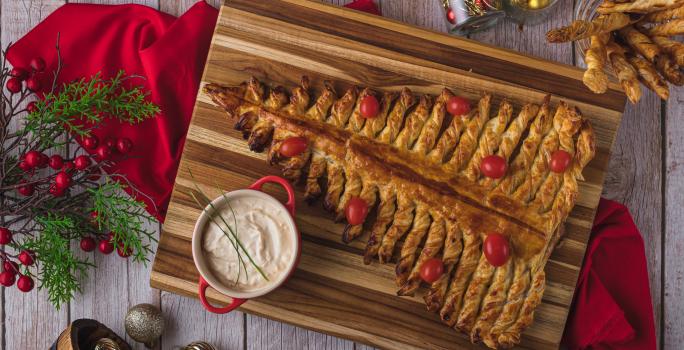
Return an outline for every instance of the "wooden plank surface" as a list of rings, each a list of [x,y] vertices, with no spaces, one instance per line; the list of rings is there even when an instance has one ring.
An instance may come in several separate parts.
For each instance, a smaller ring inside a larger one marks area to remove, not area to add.
[[[678,257],[681,250],[682,200],[678,195],[684,187],[681,167],[682,135],[681,117],[684,113],[681,108],[684,98],[680,89],[662,109],[662,120],[659,102],[649,99],[649,108],[628,108],[624,116],[624,127],[619,131],[614,154],[609,165],[609,177],[603,195],[623,201],[630,209],[646,241],[653,301],[656,308],[656,322],[664,321],[658,332],[663,341],[659,347],[666,349],[678,349],[684,338],[684,303],[682,298],[684,265]],[[165,315],[173,320],[171,328],[164,338],[163,344],[175,345],[201,339],[229,345],[228,349],[259,348],[253,344],[267,344],[276,349],[289,347],[292,332],[275,332],[268,335],[269,342],[261,341],[270,328],[260,327],[264,323],[272,323],[286,328],[290,326],[268,321],[248,323],[248,333],[238,323],[222,319],[208,320],[197,315],[197,300],[162,292],[161,302]],[[41,293],[32,292],[29,299],[20,298],[16,290],[2,290],[3,321],[2,349],[42,349],[71,318],[53,312]],[[547,45],[537,36],[544,31],[534,27],[526,28],[521,34],[511,23],[503,23],[488,31],[472,37],[475,39],[570,64],[575,50],[568,45]],[[21,36],[59,5],[62,0],[0,0],[2,45]],[[397,20],[443,32],[446,28],[437,1],[377,0],[384,14]],[[176,15],[183,13],[195,0],[161,0],[159,4],[161,10]],[[96,289],[88,288],[82,297],[77,297],[73,303],[87,302],[110,303],[115,301],[110,297],[102,298]],[[117,303],[117,308],[96,310],[121,319],[131,304]],[[552,25],[570,22],[573,12],[563,8],[550,20]],[[301,347],[312,349],[335,348],[326,344],[336,343],[318,340],[328,336],[320,335]],[[128,278],[129,284],[147,285],[147,275],[131,274]],[[115,279],[108,279],[102,264],[100,273],[106,282],[99,282],[102,288],[115,288]],[[230,339],[244,336],[245,342],[235,343],[224,336],[228,329]],[[26,334],[40,334],[32,339],[24,338]],[[40,306],[24,307],[23,302]],[[335,0],[339,5],[350,0]],[[138,265],[131,265],[128,270],[136,269]],[[356,349],[367,348],[357,343]],[[295,332],[315,333],[299,329]],[[220,0],[211,0],[215,6]],[[107,265],[118,264],[108,260]]]
[[[544,301],[537,313],[537,321],[528,331],[523,342],[528,347],[557,347],[579,268],[603,180],[603,172],[621,115],[624,98],[614,83],[610,94],[590,100],[581,87],[581,71],[485,46],[403,26],[380,18],[300,1],[259,3],[232,1],[223,8],[203,80],[235,86],[254,74],[270,83],[293,87],[302,75],[309,75],[313,86],[325,79],[396,90],[400,86],[410,85],[415,91],[436,93],[443,85],[454,87],[472,99],[484,88],[499,97],[505,96],[515,103],[539,102],[546,93],[542,86],[553,92],[552,100],[564,99],[580,108],[597,130],[598,155],[586,173],[587,181],[581,185],[580,199],[569,220],[568,244],[558,249],[547,269],[549,284]],[[426,316],[421,301],[394,297],[391,267],[361,264],[359,255],[339,246],[340,226],[332,226],[330,219],[313,207],[300,206],[298,224],[305,238],[302,261],[294,278],[276,292],[243,305],[242,310],[384,347],[469,347],[469,342]],[[191,126],[179,174],[151,276],[153,286],[185,294],[195,294],[197,276],[189,251],[189,240],[198,211],[184,193],[192,185],[186,168],[192,167],[197,182],[208,187],[215,181],[225,190],[244,188],[256,178],[277,171],[266,166],[262,155],[247,152],[245,143],[221,110],[210,103],[207,96],[200,94]],[[392,322],[391,332],[381,324]],[[209,294],[212,298],[225,301],[225,297]],[[302,299],[294,305],[283,300]],[[516,70],[518,76],[500,73]],[[365,34],[370,32],[377,34],[370,40]],[[374,310],[359,315],[358,310]],[[327,311],[334,308],[335,316]]]

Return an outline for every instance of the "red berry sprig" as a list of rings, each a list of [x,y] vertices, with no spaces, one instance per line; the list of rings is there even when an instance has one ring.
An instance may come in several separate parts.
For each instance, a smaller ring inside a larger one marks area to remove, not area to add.
[[[34,284],[33,279],[29,276],[25,275],[21,275],[18,280],[17,283],[17,287],[20,291],[25,292],[29,292],[34,288]]]

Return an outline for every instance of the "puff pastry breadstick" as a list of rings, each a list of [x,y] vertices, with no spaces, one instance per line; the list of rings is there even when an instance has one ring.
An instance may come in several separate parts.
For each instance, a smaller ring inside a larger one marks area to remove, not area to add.
[[[361,115],[360,110],[361,102],[366,96],[375,94],[368,88],[364,88],[359,95],[355,106],[347,124],[346,128],[351,131],[356,133],[360,132],[364,125],[366,118]]]
[[[463,235],[464,248],[462,254],[449,285],[443,306],[440,311],[440,319],[450,327],[453,327],[457,322],[463,301],[463,296],[466,290],[469,281],[478,264],[481,254],[481,241],[479,235],[468,231],[464,230]]]
[[[386,126],[379,134],[376,139],[381,142],[388,143],[393,143],[399,133],[401,128],[404,123],[404,117],[409,108],[416,102],[411,92],[408,88],[403,88],[400,95],[390,113],[387,119]]]
[[[463,235],[461,230],[456,222],[447,219],[445,225],[446,231],[446,235],[442,257],[442,261],[444,265],[444,272],[437,281],[433,282],[429,290],[424,297],[425,302],[429,311],[436,312],[442,307],[449,283],[450,277],[463,249],[462,237]]]
[[[335,126],[342,127],[346,125],[349,118],[354,108],[358,93],[358,89],[355,87],[351,87],[346,91],[344,95],[333,104],[328,122]]]
[[[506,300],[507,292],[512,282],[514,273],[513,270],[513,264],[510,259],[506,264],[496,269],[492,282],[486,295],[483,300],[480,313],[470,334],[472,343],[477,343],[488,338],[492,327],[502,311]]]
[[[435,164],[442,164],[448,159],[450,159],[454,150],[458,144],[461,134],[465,129],[472,117],[476,112],[472,110],[471,114],[464,116],[459,116],[453,117],[449,123],[449,125],[442,135],[438,140],[434,149],[428,153],[427,160]]]
[[[414,210],[416,205],[411,198],[410,194],[399,191],[397,194],[397,209],[392,224],[383,237],[378,252],[378,257],[381,263],[385,263],[390,261],[393,255],[395,244],[408,230],[410,228],[414,218]]]
[[[587,65],[587,69],[584,73],[583,77],[583,81],[586,86],[595,93],[601,94],[607,92],[608,79],[604,70],[607,54],[605,46],[608,40],[608,34],[600,34],[598,35],[592,35],[590,39],[590,47],[585,54],[585,62]]]
[[[407,280],[415,261],[419,245],[422,241],[430,226],[431,218],[427,208],[423,205],[419,204],[416,207],[415,215],[411,229],[407,235],[401,250],[400,252],[400,256],[395,269],[396,275],[396,283],[398,287],[400,287],[405,284]]]
[[[369,138],[374,138],[385,128],[387,120],[388,115],[391,107],[396,99],[398,95],[392,92],[385,92],[382,97],[380,103],[380,111],[376,117],[366,121],[362,130],[361,134]]]
[[[684,34],[684,19],[678,19],[657,25],[649,29],[648,31],[651,36],[671,36]]]
[[[615,43],[611,42],[607,46],[609,61],[625,92],[630,101],[635,104],[641,99],[641,88],[639,84],[637,72],[627,60],[624,54],[624,50]]]
[[[324,88],[312,106],[308,110],[305,114],[306,118],[318,121],[324,121],[327,119],[328,113],[332,105],[336,99],[336,94],[330,82],[324,82]],[[268,108],[268,102],[265,107]]]
[[[665,10],[650,13],[646,15],[642,20],[646,22],[657,23],[661,23],[668,20],[675,19],[680,19],[684,18],[684,4],[681,6]]]
[[[499,108],[497,117],[492,119],[486,124],[479,140],[479,144],[464,171],[465,176],[471,181],[475,181],[479,178],[480,172],[480,166],[483,158],[496,152],[501,141],[502,134],[506,129],[511,118],[513,107],[505,98],[501,103]]]
[[[463,297],[463,304],[457,320],[456,327],[459,331],[469,334],[475,322],[480,306],[482,300],[488,288],[495,269],[488,261],[484,254],[481,254],[480,260],[471,280]]]
[[[531,278],[532,280],[530,288],[525,299],[522,304],[519,317],[511,326],[500,334],[498,338],[498,345],[504,348],[511,348],[520,342],[520,337],[524,329],[531,324],[534,315],[534,311],[541,301],[545,287],[545,273],[543,269],[539,269]]]
[[[335,211],[338,206],[341,194],[344,189],[345,177],[344,171],[342,166],[332,161],[327,161],[327,191],[324,200],[324,206],[327,211]]]
[[[490,330],[489,334],[483,335],[483,341],[489,346],[493,348],[498,348],[499,344],[499,338],[510,326],[514,324],[525,300],[525,293],[530,283],[530,274],[526,263],[521,259],[515,259],[513,262],[513,279],[507,295],[503,309],[500,315]]]
[[[258,152],[262,152],[269,143],[270,143],[274,127],[272,122],[265,118],[259,118],[253,127],[248,139],[248,144],[251,151]],[[281,85],[270,90],[268,98],[264,104],[264,108],[270,111],[277,111],[287,104],[288,98],[283,87]]]
[[[377,189],[376,185],[371,183],[367,180],[364,184],[362,180],[362,189],[360,193],[359,197],[367,203],[369,209],[372,208],[377,200]],[[350,242],[359,236],[363,231],[363,224],[353,225],[347,224],[343,232],[342,240],[346,243]]]
[[[573,22],[568,26],[549,31],[546,35],[548,42],[556,43],[580,40],[591,36],[610,32],[622,28],[630,23],[630,19],[628,15],[620,13],[613,13],[608,15],[600,16],[592,21],[577,20]]]
[[[605,0],[597,9],[597,12],[602,14],[622,12],[635,13],[650,13],[676,7],[684,4],[684,1],[680,0],[635,0],[631,2],[626,2],[620,3],[616,1]]]
[[[666,37],[662,36],[653,36],[651,39],[660,47],[663,52],[670,54],[673,59],[675,59],[676,64],[680,66],[684,66],[684,44]]]
[[[281,112],[294,116],[300,116],[304,114],[308,107],[310,102],[310,96],[308,92],[309,88],[309,79],[305,76],[302,78],[300,86],[296,87],[292,91],[289,104],[284,107]]]
[[[656,57],[660,54],[660,50],[659,46],[652,42],[650,38],[636,29],[632,26],[628,26],[620,29],[619,34],[628,45],[638,53],[653,63]]]
[[[638,56],[630,56],[628,59],[631,64],[635,67],[639,74],[641,82],[655,92],[661,99],[666,100],[669,98],[669,87],[665,81],[661,77],[656,70],[652,63]]]
[[[373,258],[377,255],[380,245],[389,225],[391,224],[396,210],[396,200],[395,189],[389,186],[382,186],[379,190],[380,203],[377,212],[377,216],[372,228],[364,253],[364,264],[370,264]]]
[[[401,287],[397,294],[400,295],[413,295],[421,282],[420,272],[421,268],[426,261],[438,255],[443,246],[446,233],[445,224],[443,218],[437,212],[433,212],[432,215],[433,220],[427,235],[426,241],[416,262],[406,282]]]
[[[669,82],[675,85],[680,86],[684,84],[684,76],[680,70],[678,65],[673,61],[671,57],[665,55],[661,55],[656,58],[656,68],[663,77]]]
[[[421,95],[419,101],[419,102],[415,109],[407,116],[403,127],[396,138],[393,143],[394,146],[400,149],[411,149],[414,143],[420,134],[424,125],[430,114],[430,109],[433,103],[433,99],[428,95]]]
[[[362,184],[359,174],[349,167],[346,167],[345,170],[346,178],[345,187],[340,198],[338,206],[336,210],[336,217],[335,222],[341,222],[344,218],[344,214],[347,203],[351,198],[355,196],[359,196],[361,192]]]
[[[481,98],[478,104],[478,109],[477,113],[469,122],[459,140],[457,146],[451,159],[446,164],[448,169],[455,171],[459,171],[465,166],[472,156],[478,145],[478,141],[482,130],[490,117],[490,113],[491,95],[487,94]]]
[[[453,95],[446,87],[437,98],[430,114],[430,116],[426,122],[414,146],[413,151],[419,154],[426,154],[434,148],[439,132],[440,132],[446,116],[446,103]]]

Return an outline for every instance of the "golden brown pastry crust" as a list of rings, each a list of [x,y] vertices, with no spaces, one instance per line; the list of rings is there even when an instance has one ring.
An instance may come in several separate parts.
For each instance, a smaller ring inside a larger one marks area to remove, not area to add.
[[[631,2],[624,2],[605,0],[601,4],[597,9],[597,12],[602,14],[623,12],[634,13],[650,13],[676,7],[684,4],[684,0],[635,0]]]
[[[604,69],[606,63],[607,53],[605,45],[608,41],[608,34],[602,33],[604,34],[592,35],[590,38],[590,46],[585,55],[585,62],[587,65],[587,69],[584,73],[583,77],[583,81],[586,86],[595,93],[601,94],[607,92],[608,83],[608,79]]]
[[[554,43],[574,41],[605,33],[610,33],[610,32],[621,28],[629,24],[630,20],[629,16],[621,13],[611,13],[611,14],[600,16],[591,21],[577,20],[573,22],[568,26],[547,32],[546,36],[548,42]]]
[[[661,23],[673,19],[680,19],[684,18],[684,3],[681,6],[656,12],[652,12],[643,17],[643,21],[647,22],[656,23]]]
[[[582,170],[595,153],[593,130],[576,109],[562,103],[553,111],[547,98],[541,107],[531,104],[522,106],[515,118],[516,107],[504,99],[491,120],[491,95],[483,94],[476,109],[466,116],[451,116],[446,113],[446,103],[453,94],[445,88],[436,99],[426,95],[415,96],[406,88],[399,93],[382,93],[379,115],[372,119],[361,118],[359,111],[360,102],[367,94],[377,94],[367,88],[351,87],[338,99],[330,83],[324,83],[320,93],[313,94],[306,78],[292,91],[289,100],[283,88],[270,89],[254,79],[235,87],[225,87],[209,84],[202,89],[231,116],[238,119],[237,125],[254,145],[254,150],[263,150],[270,143],[267,159],[282,166],[286,176],[292,179],[306,179],[305,198],[311,201],[325,192],[324,206],[342,220],[347,201],[358,195],[373,209],[377,203],[373,223],[345,227],[342,240],[348,242],[361,235],[365,226],[370,232],[363,260],[367,265],[377,256],[381,263],[393,260],[397,244],[406,234],[396,266],[398,295],[412,295],[421,284],[420,269],[424,262],[437,256],[442,259],[446,272],[432,284],[424,298],[428,309],[439,314],[446,324],[469,334],[474,342],[482,341],[490,347],[504,347],[518,342],[521,332],[530,322],[544,289],[543,267],[558,238],[559,227],[574,205]],[[507,235],[514,253],[509,262],[498,269],[491,266],[482,252],[482,239],[493,230]],[[481,178],[479,167],[483,157],[496,153],[509,163],[508,173],[500,180]],[[550,173],[548,169],[550,154],[558,147],[574,155],[570,168],[563,174]],[[306,137],[308,150],[294,157],[282,157],[278,151],[283,141],[292,136]]]

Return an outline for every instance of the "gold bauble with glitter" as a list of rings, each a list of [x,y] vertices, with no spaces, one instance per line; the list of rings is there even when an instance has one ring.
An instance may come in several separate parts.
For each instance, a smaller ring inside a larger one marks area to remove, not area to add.
[[[126,332],[131,338],[137,342],[144,343],[147,348],[153,348],[165,329],[165,323],[161,312],[156,306],[149,304],[139,304],[130,308],[125,318],[125,328]]]

